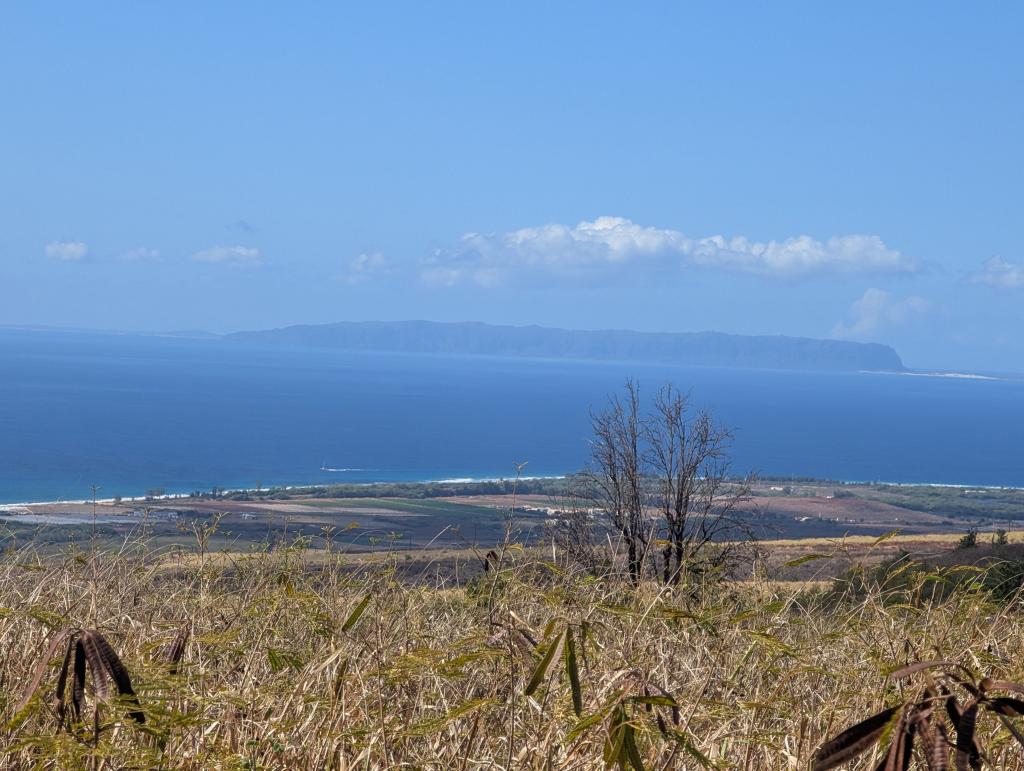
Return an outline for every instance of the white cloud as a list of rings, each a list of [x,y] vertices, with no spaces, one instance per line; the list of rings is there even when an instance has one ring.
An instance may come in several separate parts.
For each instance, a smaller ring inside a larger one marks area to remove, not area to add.
[[[160,253],[158,250],[145,247],[139,247],[118,255],[117,260],[127,262],[153,262],[160,260]]]
[[[995,256],[987,260],[984,264],[983,270],[972,275],[969,279],[974,283],[979,283],[1001,288],[1015,288],[1024,287],[1024,263],[1014,263]]]
[[[218,246],[198,252],[192,255],[192,260],[197,262],[212,263],[239,266],[257,266],[263,264],[263,259],[258,249],[236,245],[234,246]]]
[[[44,250],[47,257],[67,262],[76,262],[82,260],[88,252],[88,248],[85,243],[78,241],[52,241],[45,245]]]
[[[495,234],[467,233],[455,250],[437,250],[421,267],[422,278],[429,284],[450,285],[467,282],[488,286],[529,279],[569,279],[579,281],[599,281],[627,277],[654,278],[689,266],[782,277],[798,277],[829,274],[851,274],[912,273],[919,269],[918,261],[888,247],[879,237],[868,235],[839,236],[820,241],[808,236],[798,236],[779,241],[758,242],[742,237],[711,236],[694,240],[675,230],[643,226],[623,218],[606,216],[572,226],[552,224]]]
[[[856,301],[850,307],[849,322],[841,321],[832,329],[832,334],[835,338],[860,340],[868,338],[885,328],[904,324],[922,316],[929,310],[929,303],[922,297],[914,296],[898,299],[888,292],[877,288],[870,288]]]
[[[351,284],[358,284],[380,276],[386,275],[392,272],[390,263],[382,253],[376,251],[363,253],[347,261],[344,272],[337,276],[338,280]]]
[[[694,251],[693,263],[773,275],[808,275],[818,273],[912,273],[919,269],[918,262],[889,247],[876,235],[851,235],[832,237],[823,242],[802,234],[782,241],[753,242],[741,236],[726,240],[720,236],[701,239]]]

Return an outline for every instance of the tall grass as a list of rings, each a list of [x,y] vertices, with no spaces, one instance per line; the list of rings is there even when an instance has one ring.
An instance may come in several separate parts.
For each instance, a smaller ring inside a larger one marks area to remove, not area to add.
[[[398,581],[398,554],[368,567],[342,552],[311,552],[301,544],[267,553],[211,554],[201,547],[189,553],[154,550],[142,537],[119,548],[41,556],[28,549],[7,553],[0,562],[0,764],[13,768],[415,768],[482,769],[528,768],[807,769],[816,749],[844,728],[903,700],[904,683],[888,674],[914,661],[938,658],[957,662],[978,675],[1013,681],[1024,675],[1024,622],[1015,599],[997,604],[967,582],[937,600],[912,582],[892,590],[877,586],[846,599],[766,582],[629,586],[576,573],[553,554],[544,559],[515,545],[494,552],[489,570],[462,587]],[[65,648],[47,653],[58,634],[101,634],[129,673],[137,702],[95,685],[104,677],[102,667],[85,679],[79,718],[54,701]],[[993,768],[1024,769],[1021,751],[1002,722],[978,723],[978,738]],[[884,754],[884,742],[849,763],[848,768],[874,769]]]

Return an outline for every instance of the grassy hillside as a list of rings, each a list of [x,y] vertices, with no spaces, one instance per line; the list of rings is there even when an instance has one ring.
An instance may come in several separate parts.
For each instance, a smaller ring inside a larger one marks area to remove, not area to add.
[[[1014,598],[997,603],[974,582],[961,582],[941,600],[920,592],[923,579],[870,586],[849,597],[805,583],[707,581],[669,590],[653,583],[638,588],[574,573],[555,555],[509,547],[489,570],[463,586],[396,581],[402,553],[356,558],[334,550],[311,552],[299,545],[270,552],[209,554],[203,533],[190,553],[161,551],[145,540],[127,540],[119,550],[38,557],[30,550],[8,551],[0,565],[0,666],[3,763],[6,767],[94,768],[602,768],[609,762],[629,768],[805,769],[816,747],[843,728],[899,700],[909,686],[886,675],[906,662],[941,657],[958,662],[976,674],[1011,680],[1023,677],[1024,624]],[[70,665],[62,720],[55,696],[65,646],[58,634],[79,629],[98,630],[123,662],[138,700],[108,697],[98,708],[92,668],[85,669],[80,721],[73,720],[74,665]],[[1000,722],[979,718],[979,737],[994,768],[1024,769],[1020,749]],[[876,749],[848,767],[871,770],[881,758]]]

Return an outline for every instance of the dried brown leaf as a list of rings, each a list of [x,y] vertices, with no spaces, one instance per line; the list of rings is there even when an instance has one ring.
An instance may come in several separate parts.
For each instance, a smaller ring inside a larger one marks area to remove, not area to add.
[[[879,740],[886,728],[901,709],[901,705],[886,709],[847,729],[820,747],[815,753],[812,759],[812,771],[827,771],[859,755]]]

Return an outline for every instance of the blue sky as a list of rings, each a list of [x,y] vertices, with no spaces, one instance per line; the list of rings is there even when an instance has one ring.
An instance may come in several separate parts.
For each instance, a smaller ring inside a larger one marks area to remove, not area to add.
[[[384,3],[115,3],[5,3],[0,11],[0,323],[137,330],[230,330],[343,320],[427,318],[573,327],[831,336],[891,343],[911,366],[1024,372],[1024,248],[1020,234],[1024,184],[1024,11],[1011,3]]]

